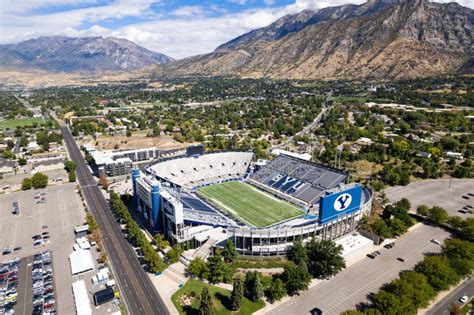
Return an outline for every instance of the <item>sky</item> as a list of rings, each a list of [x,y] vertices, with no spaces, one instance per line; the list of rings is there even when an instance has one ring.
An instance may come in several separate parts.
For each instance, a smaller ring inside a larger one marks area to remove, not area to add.
[[[0,44],[13,43],[41,36],[60,35],[73,37],[94,36],[113,36],[128,39],[148,49],[163,53],[176,59],[210,52],[223,43],[251,30],[269,25],[277,19],[287,14],[293,14],[306,9],[316,10],[321,8],[349,3],[360,4],[366,0],[161,0],[0,0]],[[456,0],[462,5],[474,8],[474,0]],[[449,2],[449,0],[436,0],[440,2]]]

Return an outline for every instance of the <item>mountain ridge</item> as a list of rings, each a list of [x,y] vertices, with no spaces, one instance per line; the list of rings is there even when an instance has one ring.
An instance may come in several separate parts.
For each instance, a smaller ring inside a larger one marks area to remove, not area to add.
[[[347,5],[322,9],[313,14],[305,12],[298,30],[284,33],[288,28],[277,24],[290,19],[290,28],[295,25],[293,18],[299,19],[298,15],[283,17],[265,28],[252,31],[222,45],[211,53],[179,60],[164,66],[157,71],[157,75],[185,76],[195,75],[284,78],[295,79],[325,79],[370,78],[381,79],[414,78],[458,71],[474,53],[472,36],[474,16],[472,9],[463,7],[456,3],[441,4],[420,0],[396,1],[370,1],[360,5]],[[324,19],[321,17],[336,14],[337,19]]]
[[[112,37],[76,37],[54,36],[44,36],[12,44],[0,45],[0,66],[14,66],[25,69],[37,69],[62,72],[96,72],[126,70],[138,70],[153,64],[163,64],[175,60],[163,54],[151,51],[125,39]]]

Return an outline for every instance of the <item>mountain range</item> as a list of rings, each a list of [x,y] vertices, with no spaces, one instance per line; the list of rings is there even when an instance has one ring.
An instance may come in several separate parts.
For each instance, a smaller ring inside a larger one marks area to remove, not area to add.
[[[221,45],[212,53],[179,60],[164,66],[158,74],[181,76],[200,75],[306,79],[345,78],[413,78],[467,70],[472,71],[474,10],[461,6],[456,3],[441,4],[420,0],[371,0],[361,5],[347,5],[325,8],[315,12],[306,10],[294,15],[284,16],[267,27],[252,31]]]
[[[299,13],[282,17],[269,26],[251,31],[217,47],[213,52],[174,61],[168,56],[148,50],[124,39],[93,37],[84,38],[44,37],[14,44],[0,46],[0,66],[72,72],[77,71],[135,70],[155,65],[150,74],[155,77],[214,76],[259,77],[301,79],[338,79],[359,78],[390,79],[423,77],[448,73],[473,73],[474,57],[473,38],[474,10],[462,6],[456,3],[436,3],[425,0],[370,0],[362,5],[349,4],[321,9],[317,11],[305,10]]]
[[[160,53],[154,52],[137,45],[129,40],[111,37],[106,38],[96,37],[73,38],[60,36],[52,36],[48,37],[41,37],[21,42],[16,44],[0,45],[0,66],[13,67],[23,69],[38,69],[51,71],[74,72],[96,72],[126,70],[136,70],[141,69],[150,65],[163,64],[173,61],[172,58]]]

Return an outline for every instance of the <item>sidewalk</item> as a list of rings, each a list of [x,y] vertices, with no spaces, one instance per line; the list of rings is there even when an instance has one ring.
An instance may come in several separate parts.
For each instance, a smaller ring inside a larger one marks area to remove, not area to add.
[[[152,274],[148,274],[149,277],[158,293],[162,298],[167,309],[171,315],[179,314],[172,302],[171,298],[174,293],[179,290],[179,285],[182,284],[184,285],[188,279],[187,280],[186,273],[186,266],[180,262],[170,265],[161,275],[157,276]]]

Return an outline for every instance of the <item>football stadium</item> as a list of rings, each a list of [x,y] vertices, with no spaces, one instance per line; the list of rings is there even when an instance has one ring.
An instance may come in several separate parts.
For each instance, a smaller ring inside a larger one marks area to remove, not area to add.
[[[148,166],[144,170],[134,169],[132,173],[134,197],[134,205],[141,214],[148,228],[152,233],[161,232],[174,244],[186,244],[193,247],[206,246],[219,246],[230,238],[235,244],[238,251],[245,255],[284,255],[291,247],[294,240],[315,237],[323,239],[335,239],[353,232],[361,216],[370,211],[372,196],[371,190],[356,183],[348,183],[349,175],[341,170],[311,162],[291,155],[281,154],[269,161],[254,161],[253,152],[230,151],[205,153],[202,148],[191,147],[185,155],[168,159],[163,158]]]

